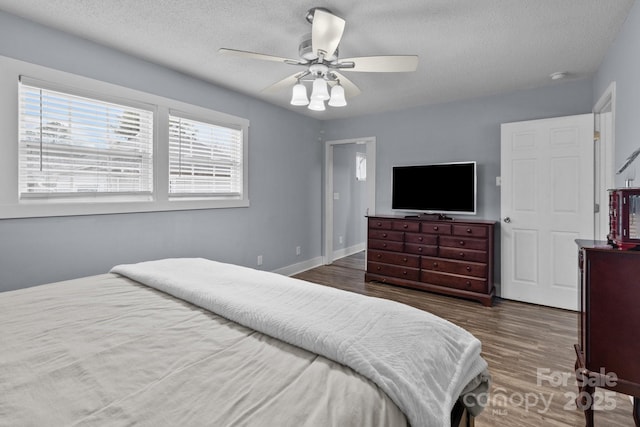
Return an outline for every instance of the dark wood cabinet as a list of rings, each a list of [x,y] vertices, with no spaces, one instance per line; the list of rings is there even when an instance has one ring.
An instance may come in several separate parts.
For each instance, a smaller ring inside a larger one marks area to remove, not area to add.
[[[640,392],[640,251],[621,250],[613,248],[603,241],[590,241],[578,240],[579,251],[580,291],[579,342],[575,347],[576,353],[576,374],[580,388],[578,406],[585,411],[587,426],[593,426],[593,414],[592,405],[595,386],[634,396],[634,419],[638,427],[640,420],[640,409],[638,399]]]
[[[493,279],[494,221],[476,220],[436,220],[429,218],[412,218],[385,216],[372,216],[368,218],[367,264],[366,281],[376,281],[477,300],[487,306],[491,306],[495,293]]]

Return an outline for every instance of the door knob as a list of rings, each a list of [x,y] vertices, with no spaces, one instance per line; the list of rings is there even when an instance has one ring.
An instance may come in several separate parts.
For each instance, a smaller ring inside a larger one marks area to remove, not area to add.
[[[506,223],[510,223],[511,221],[510,217],[506,217],[502,220]]]

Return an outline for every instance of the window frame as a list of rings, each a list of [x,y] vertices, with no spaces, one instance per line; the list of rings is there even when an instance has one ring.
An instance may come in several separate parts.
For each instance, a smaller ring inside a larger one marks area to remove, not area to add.
[[[128,192],[119,192],[109,193],[105,192],[71,193],[64,194],[53,192],[32,193],[19,191],[20,195],[20,201],[31,199],[43,199],[47,198],[62,201],[68,199],[69,203],[75,200],[79,203],[86,202],[89,196],[89,200],[122,196],[130,194],[134,198],[141,200],[148,200],[153,194],[154,163],[152,158],[155,154],[154,138],[155,122],[157,115],[157,109],[155,105],[146,103],[137,102],[133,100],[114,97],[109,95],[71,88],[64,87],[45,81],[35,79],[22,75],[19,79],[19,83],[31,88],[60,93],[62,95],[70,98],[79,97],[100,103],[104,103],[116,105],[120,107],[127,107],[138,110],[145,111],[151,114],[151,124],[150,128],[151,138],[150,143],[151,155],[149,183],[150,187],[148,190],[126,193]],[[22,145],[20,134],[19,136],[19,144]],[[19,120],[22,119],[19,108]],[[19,158],[19,169],[22,164]],[[18,103],[22,102],[19,98]]]
[[[241,132],[244,140],[244,129],[236,123],[226,123],[218,121],[214,121],[207,117],[194,115],[186,112],[173,109],[169,109],[169,122],[171,117],[197,122],[202,124],[236,130]],[[231,200],[240,198],[244,190],[240,190],[239,195],[236,193],[206,193],[202,194],[185,192],[170,192],[168,189],[168,196],[170,200],[178,200],[188,198],[208,198],[227,199]],[[240,179],[242,185],[245,181],[245,174],[244,176],[245,167],[244,163],[241,159],[240,167],[242,175]],[[240,147],[243,157],[245,147]],[[171,179],[169,169],[169,180]]]
[[[0,142],[0,197],[0,219],[125,213],[182,210],[249,207],[248,154],[249,120],[203,107],[97,80],[5,57],[0,56]],[[45,82],[53,89],[86,96],[91,93],[102,97],[97,99],[109,99],[154,106],[153,146],[153,191],[152,195],[75,196],[71,198],[30,198],[20,199],[18,183],[19,143],[19,105],[18,80],[20,76],[26,76],[33,80]],[[208,122],[233,125],[243,130],[243,161],[242,194],[238,197],[168,197],[169,169],[168,136],[170,110],[179,111],[194,117],[199,117]]]

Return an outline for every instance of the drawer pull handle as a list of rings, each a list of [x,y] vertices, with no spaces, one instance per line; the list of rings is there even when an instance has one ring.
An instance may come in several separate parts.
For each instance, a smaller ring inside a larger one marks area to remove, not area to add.
[[[469,272],[471,272],[471,270],[472,270],[470,266],[466,266],[466,270]]]
[[[462,252],[458,255],[463,258],[464,258],[465,254]]]
[[[462,246],[466,245],[465,244],[465,241],[462,241],[462,240],[458,243]]]
[[[381,226],[383,224],[381,222],[377,222],[377,226]]]
[[[381,254],[377,254],[376,256],[379,260],[381,258]]]
[[[404,257],[402,261],[406,263],[408,260],[406,257],[405,258]]]
[[[421,242],[423,241],[423,237],[421,236],[417,239]]]
[[[404,229],[408,228],[408,224],[403,224],[403,228],[406,228]]]
[[[438,266],[438,262],[434,262],[433,265],[433,266],[437,268]]]
[[[471,287],[471,282],[470,281],[466,281],[466,285],[467,287]]]
[[[418,249],[419,252],[422,252],[423,250],[422,246],[421,248],[420,246]]]
[[[434,230],[436,231],[440,228],[438,226],[434,226],[433,229]]]
[[[380,265],[379,267],[378,265],[377,270],[380,271],[381,269]]]
[[[472,233],[472,230],[469,228],[467,228],[466,232],[468,233]]]
[[[403,275],[407,276],[406,275],[408,274],[407,271],[403,271]]]
[[[385,239],[388,235],[387,233],[383,233],[382,235]]]
[[[382,247],[383,246],[385,249],[387,247],[387,243],[383,243]]]

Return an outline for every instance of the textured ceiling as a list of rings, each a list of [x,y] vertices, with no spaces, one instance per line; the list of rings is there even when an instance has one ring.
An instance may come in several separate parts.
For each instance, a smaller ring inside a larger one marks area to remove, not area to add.
[[[488,95],[555,84],[548,76],[557,71],[569,72],[567,79],[586,78],[596,71],[635,0],[415,0],[391,2],[387,0],[318,1],[300,0],[257,1],[239,0],[0,0],[0,10],[85,38],[289,109],[321,119],[343,118]],[[318,112],[289,105],[290,89],[267,95],[262,89],[302,69],[292,65],[221,55],[217,52],[221,46],[296,59],[299,40],[312,28],[304,18],[306,10],[323,6],[347,21],[340,48],[340,57],[402,54],[419,56],[418,71],[410,73],[343,73],[363,91],[359,96],[349,99],[349,106]]]

